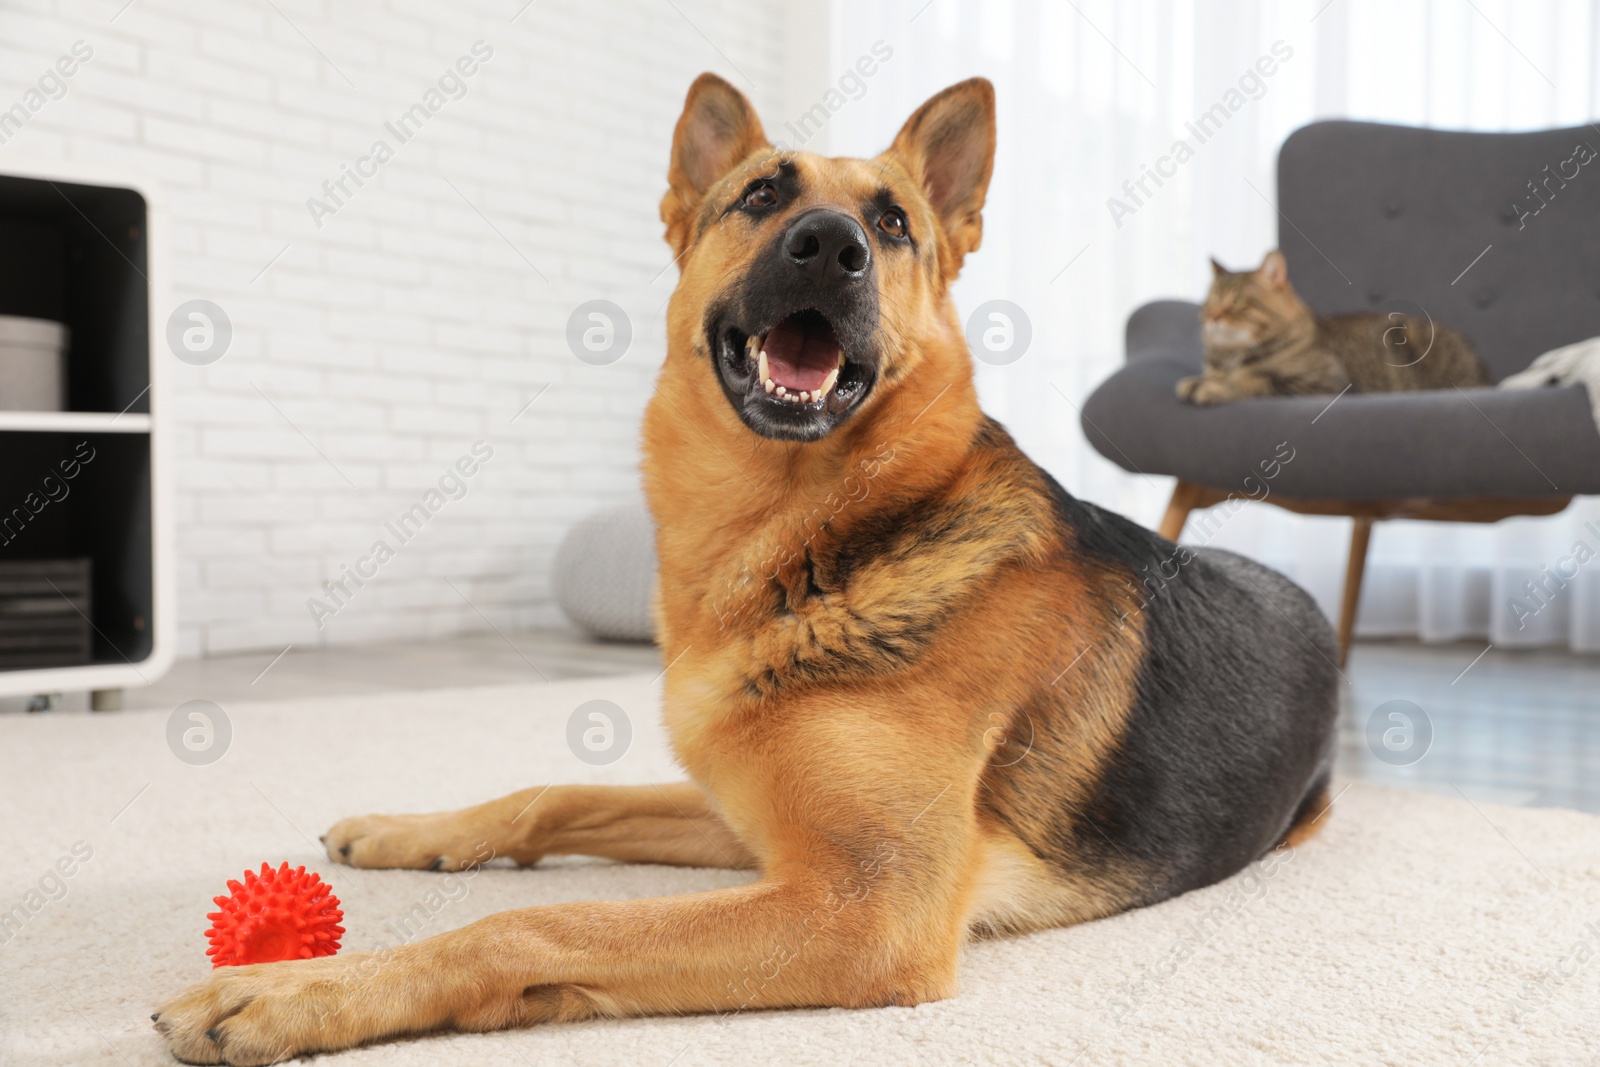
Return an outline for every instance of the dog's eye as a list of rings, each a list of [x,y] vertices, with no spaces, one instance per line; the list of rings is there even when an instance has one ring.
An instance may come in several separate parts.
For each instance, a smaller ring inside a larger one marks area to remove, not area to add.
[[[763,208],[771,206],[777,202],[778,197],[775,189],[771,185],[762,184],[746,193],[744,200],[745,206],[755,208]]]
[[[904,214],[898,209],[890,209],[882,214],[878,221],[878,228],[889,236],[896,238],[904,237],[906,233],[906,220]]]

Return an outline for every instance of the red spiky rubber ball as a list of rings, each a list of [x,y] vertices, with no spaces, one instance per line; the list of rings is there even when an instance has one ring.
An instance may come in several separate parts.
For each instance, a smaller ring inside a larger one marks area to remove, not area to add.
[[[213,967],[254,964],[335,955],[345,928],[339,925],[343,917],[338,900],[317,873],[308,873],[302,865],[291,870],[285,861],[276,871],[264,862],[259,872],[245,871],[242,881],[228,880],[229,896],[213,898],[221,910],[207,915],[214,925],[206,931],[210,944],[206,954],[213,958]]]

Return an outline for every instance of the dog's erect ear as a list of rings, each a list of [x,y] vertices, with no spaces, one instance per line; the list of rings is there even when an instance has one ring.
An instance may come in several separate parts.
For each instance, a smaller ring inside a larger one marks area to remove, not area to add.
[[[1266,282],[1276,288],[1286,288],[1288,284],[1287,263],[1281,252],[1275,249],[1267,253],[1257,272]]]
[[[1213,270],[1213,274],[1214,278],[1228,274],[1229,272],[1214,256],[1210,260],[1210,264]]]
[[[947,278],[955,276],[966,253],[976,250],[981,243],[982,223],[981,213],[992,171],[996,137],[994,91],[990,81],[976,77],[952,86],[930,98],[911,116],[896,137],[889,151],[922,186],[944,228],[953,260],[945,265]]]
[[[667,240],[680,254],[688,242],[689,224],[707,189],[752,151],[766,144],[766,136],[752,106],[742,93],[721,77],[708,72],[699,76],[691,86],[675,130],[668,176],[669,190],[661,202],[660,215],[667,228]]]

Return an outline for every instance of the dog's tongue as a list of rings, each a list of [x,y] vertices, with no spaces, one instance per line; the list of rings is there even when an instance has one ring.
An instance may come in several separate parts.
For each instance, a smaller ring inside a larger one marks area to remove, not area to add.
[[[831,329],[821,317],[792,316],[771,329],[766,336],[763,347],[768,359],[768,371],[773,381],[791,392],[816,392],[839,363],[840,347]]]

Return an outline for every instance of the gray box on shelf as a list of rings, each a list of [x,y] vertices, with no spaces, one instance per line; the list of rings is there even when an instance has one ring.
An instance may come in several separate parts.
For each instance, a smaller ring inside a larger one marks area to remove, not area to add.
[[[11,670],[80,665],[91,662],[93,647],[89,619],[92,615],[92,563],[88,558],[74,559],[0,562],[0,669]]]
[[[0,314],[0,410],[17,411],[62,411],[66,408],[65,364],[68,330],[61,322]]]

